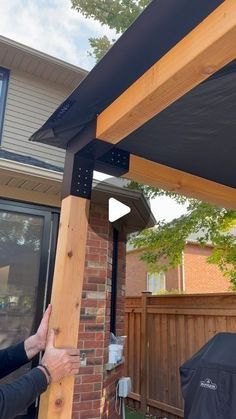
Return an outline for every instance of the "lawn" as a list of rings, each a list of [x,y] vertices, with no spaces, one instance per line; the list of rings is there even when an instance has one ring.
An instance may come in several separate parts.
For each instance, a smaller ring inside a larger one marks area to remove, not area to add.
[[[128,408],[126,408],[126,419],[144,419],[144,415],[142,413],[138,412],[135,411]]]

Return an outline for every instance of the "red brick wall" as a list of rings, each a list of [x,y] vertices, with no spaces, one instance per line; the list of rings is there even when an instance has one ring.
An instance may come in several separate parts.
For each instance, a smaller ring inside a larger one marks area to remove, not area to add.
[[[142,251],[138,250],[136,251],[132,251],[127,253],[126,258],[126,295],[129,296],[141,295],[143,291],[147,290],[147,277],[148,269],[146,264],[140,258]],[[179,280],[179,268],[175,269],[170,269],[166,275],[166,290],[178,289],[179,285],[178,286]]]
[[[126,254],[126,295],[129,296],[141,295],[142,292],[147,289],[147,265],[142,261],[140,259],[141,251],[133,251]]]
[[[187,293],[206,293],[223,292],[227,292],[229,288],[230,284],[228,279],[224,277],[221,271],[215,265],[207,263],[207,257],[211,255],[212,249],[209,247],[202,248],[195,244],[187,244],[184,254],[185,289]]]
[[[87,359],[87,366],[80,368],[80,372],[76,379],[74,391],[73,419],[87,419],[116,418],[120,417],[115,413],[115,392],[117,381],[123,374],[123,368],[119,367],[111,372],[104,372],[104,366],[108,361],[108,349],[110,333],[110,312],[111,290],[112,258],[113,243],[112,242],[112,233],[106,209],[92,204],[90,214],[90,225],[88,233],[85,270],[81,315],[80,330],[78,340],[78,346],[81,350],[81,354],[85,352]],[[124,291],[125,269],[125,242],[120,242],[119,247],[118,279],[117,302],[117,334],[124,334]],[[99,232],[99,237],[93,230],[94,225]]]
[[[228,279],[224,277],[222,273],[217,266],[208,263],[207,258],[211,253],[211,248],[209,247],[203,248],[196,244],[187,244],[184,253],[184,268],[185,290],[186,293],[199,293],[224,292],[228,291],[230,284]],[[126,286],[126,295],[129,296],[140,295],[142,291],[146,290],[147,286],[147,265],[139,259],[143,251],[132,251],[127,253]],[[166,288],[168,291],[182,289],[181,282],[181,269],[179,266],[178,268],[169,270],[166,275]]]

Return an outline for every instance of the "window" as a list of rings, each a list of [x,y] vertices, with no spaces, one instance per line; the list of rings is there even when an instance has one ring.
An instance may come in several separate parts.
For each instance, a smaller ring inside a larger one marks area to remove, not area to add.
[[[9,70],[0,67],[0,139],[1,141],[3,125],[5,108],[6,102],[7,90],[8,86],[9,74]]]
[[[166,289],[166,285],[165,274],[164,272],[161,272],[157,273],[148,273],[147,276],[147,290],[153,293],[157,293],[161,291],[165,291]]]
[[[27,338],[30,335],[35,332],[42,316],[42,313],[48,301],[51,290],[53,269],[54,264],[59,214],[57,209],[53,210],[49,208],[0,200],[0,320],[1,324],[0,337],[0,349],[7,347]],[[9,376],[4,378],[2,382],[6,383],[14,379],[35,365],[36,360],[35,360],[14,372]],[[35,406],[31,406],[25,414],[19,418],[35,419]]]

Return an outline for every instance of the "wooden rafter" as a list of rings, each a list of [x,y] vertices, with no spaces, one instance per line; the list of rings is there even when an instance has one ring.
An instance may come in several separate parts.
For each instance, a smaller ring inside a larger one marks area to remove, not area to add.
[[[142,125],[211,75],[231,61],[236,57],[236,0],[225,0],[221,5],[156,63],[133,84],[107,108],[97,118],[96,138],[115,144]]]
[[[52,305],[52,312],[50,326],[56,330],[56,347],[60,347],[77,348],[81,304],[82,288],[83,282],[88,220],[89,208],[89,200],[83,198],[72,196],[67,196],[62,202],[61,216],[55,266],[51,301]],[[74,375],[64,379],[59,383],[51,384],[47,392],[42,395],[40,403],[39,419],[62,419],[71,418],[72,412],[73,393],[74,383]]]
[[[187,196],[196,198],[217,205],[227,208],[236,209],[236,189],[225,186],[209,180],[180,171],[136,156],[132,155],[130,157],[130,167],[129,172],[124,175],[125,178],[136,181],[140,183],[164,189],[165,190],[176,192]]]

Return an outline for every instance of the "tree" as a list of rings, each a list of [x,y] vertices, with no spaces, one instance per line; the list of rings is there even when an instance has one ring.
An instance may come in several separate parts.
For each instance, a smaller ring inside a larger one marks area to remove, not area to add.
[[[102,36],[104,37],[98,38],[89,38],[89,40],[93,53],[89,52],[89,55],[97,59],[95,60],[98,61],[105,55],[105,54],[110,48],[112,46],[112,42],[110,41],[106,35]]]
[[[72,4],[72,7],[86,17],[92,18],[98,21],[103,25],[107,25],[111,29],[115,29],[117,36],[118,36],[127,29],[150,2],[152,0],[71,0]],[[89,40],[93,51],[90,55],[94,56],[98,62],[112,45],[115,40],[110,41],[106,35],[100,38],[90,38]]]
[[[224,274],[228,276],[232,284],[232,288],[236,290],[236,237],[230,233],[231,229],[236,226],[236,211],[227,210],[223,208],[219,208],[206,203],[150,187],[131,182],[129,188],[140,189],[148,196],[153,198],[160,195],[167,195],[181,203],[188,202],[187,214],[169,223],[162,221],[157,224],[156,228],[144,231],[137,236],[132,238],[133,245],[138,248],[145,248],[142,258],[149,266],[150,270],[155,271],[168,270],[169,267],[176,267],[181,261],[181,256],[188,236],[192,233],[199,233],[199,244],[203,246],[210,242],[214,246],[212,254],[207,260],[211,263],[217,264]],[[98,21],[103,25],[107,25],[111,29],[115,29],[118,37],[138,16],[150,2],[151,0],[72,0],[72,7],[81,13],[86,17],[92,18]],[[105,36],[98,38],[90,38],[90,44],[93,50],[92,54],[98,62],[111,46],[114,40],[112,42]]]
[[[165,195],[170,197],[181,204],[188,203],[187,210],[185,215],[168,223],[161,221],[152,229],[145,230],[131,239],[131,243],[137,248],[143,249],[143,253],[141,257],[149,266],[149,270],[154,272],[167,271],[170,267],[174,268],[181,263],[181,257],[183,252],[189,235],[195,232],[199,246],[205,246],[209,244],[213,246],[212,255],[208,258],[208,262],[217,265],[223,273],[231,282],[231,288],[236,291],[236,232],[232,235],[232,231],[236,226],[236,211],[230,210],[212,205],[195,199],[189,199],[183,196],[151,187],[140,185],[135,182],[131,182],[128,187],[134,189],[142,190],[147,197],[152,198]]]

